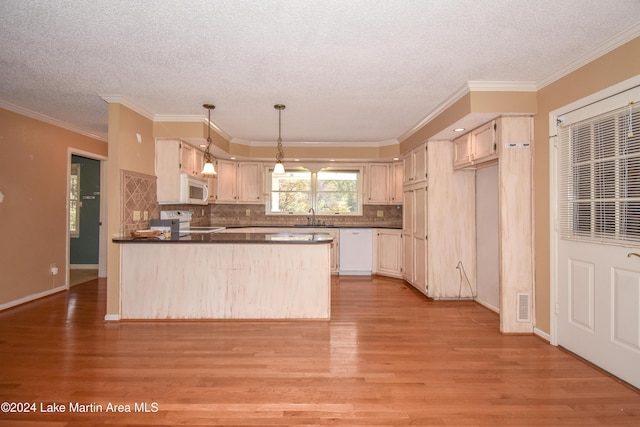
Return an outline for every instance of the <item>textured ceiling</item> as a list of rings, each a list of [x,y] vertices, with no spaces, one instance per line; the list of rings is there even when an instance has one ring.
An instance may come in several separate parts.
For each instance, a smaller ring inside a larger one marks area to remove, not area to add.
[[[350,1],[344,0],[203,0],[197,1],[153,0],[101,0],[87,1],[0,0],[0,103],[48,117],[107,140],[107,105],[102,96],[119,94],[156,118],[186,119],[207,116],[202,103],[216,104],[211,120],[225,133],[239,142],[274,141],[277,137],[277,112],[272,105],[283,102],[287,107],[282,114],[282,138],[286,142],[316,142],[383,143],[401,138],[469,82],[526,82],[538,86],[572,63],[638,27],[640,1],[558,0],[383,0]]]

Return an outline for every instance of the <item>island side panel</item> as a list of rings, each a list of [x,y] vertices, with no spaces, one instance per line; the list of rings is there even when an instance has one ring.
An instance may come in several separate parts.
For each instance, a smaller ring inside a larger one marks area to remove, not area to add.
[[[168,243],[121,244],[121,319],[330,319],[330,244],[169,244]]]

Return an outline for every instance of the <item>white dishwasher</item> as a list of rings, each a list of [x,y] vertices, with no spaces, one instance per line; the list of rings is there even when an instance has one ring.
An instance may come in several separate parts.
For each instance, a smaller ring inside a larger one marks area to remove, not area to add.
[[[372,273],[372,228],[341,228],[339,233],[339,275],[371,275]]]

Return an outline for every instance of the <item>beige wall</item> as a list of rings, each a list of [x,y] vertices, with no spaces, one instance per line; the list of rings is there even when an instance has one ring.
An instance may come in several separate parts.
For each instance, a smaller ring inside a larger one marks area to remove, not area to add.
[[[119,245],[112,242],[110,238],[123,233],[121,217],[122,208],[121,193],[121,171],[125,170],[150,175],[155,175],[155,143],[152,121],[120,104],[109,104],[108,111],[108,134],[109,158],[107,162],[107,190],[109,202],[107,208],[107,233],[108,237],[107,252],[108,279],[107,284],[107,315],[119,315],[119,278],[120,274]],[[138,142],[137,133],[141,138],[141,142]]]
[[[0,307],[36,296],[66,285],[67,209],[67,164],[70,158],[69,148],[103,157],[107,156],[107,144],[103,142],[0,108],[0,191],[5,196],[0,206]],[[54,263],[59,267],[59,275],[51,276],[50,266]]]

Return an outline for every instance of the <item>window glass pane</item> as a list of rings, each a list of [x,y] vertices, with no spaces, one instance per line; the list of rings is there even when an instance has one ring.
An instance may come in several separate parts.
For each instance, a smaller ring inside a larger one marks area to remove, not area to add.
[[[289,172],[283,175],[275,175],[271,174],[271,188],[270,211],[273,213],[283,212],[304,213],[308,212],[311,207],[311,172]]]
[[[560,206],[560,231],[562,237],[611,243],[628,242],[640,242],[640,133],[637,129],[640,125],[640,112],[635,105],[622,108],[560,128],[560,174],[559,179],[562,184]]]
[[[79,235],[80,199],[80,164],[72,164],[71,167],[69,203],[69,229],[71,237],[78,237]]]
[[[353,213],[358,213],[358,204],[359,172],[340,172],[332,171],[330,172],[318,172],[317,187],[317,200],[316,202],[318,214]]]

